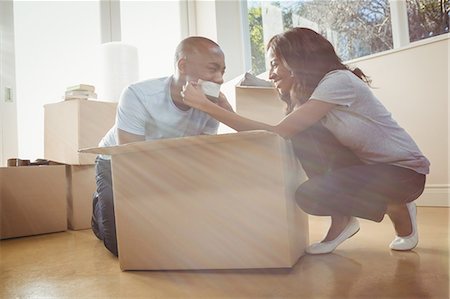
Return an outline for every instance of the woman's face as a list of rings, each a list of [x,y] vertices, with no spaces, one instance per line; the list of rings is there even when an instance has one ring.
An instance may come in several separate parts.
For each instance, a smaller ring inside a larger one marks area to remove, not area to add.
[[[268,51],[269,62],[270,64],[269,79],[273,82],[275,86],[278,90],[280,94],[285,96],[289,95],[291,89],[294,81],[294,79],[289,69],[284,65],[280,59],[276,57],[274,52],[270,48]]]

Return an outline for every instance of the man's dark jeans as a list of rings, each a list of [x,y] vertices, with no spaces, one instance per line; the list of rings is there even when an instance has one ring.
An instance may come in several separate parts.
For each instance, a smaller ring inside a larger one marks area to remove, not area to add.
[[[97,157],[96,162],[96,177],[97,189],[94,194],[93,203],[93,214],[91,224],[93,231],[98,238],[103,241],[107,249],[116,256],[118,256],[118,252],[114,211],[114,203],[112,186],[111,165],[110,160],[101,159],[100,157]]]

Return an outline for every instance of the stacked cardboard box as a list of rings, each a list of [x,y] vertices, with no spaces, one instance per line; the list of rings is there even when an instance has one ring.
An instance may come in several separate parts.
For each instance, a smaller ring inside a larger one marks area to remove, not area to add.
[[[65,165],[43,165],[37,166],[1,167],[0,170],[0,239],[26,236],[47,233],[63,231],[67,230],[67,215],[66,192]]]
[[[67,193],[67,205],[68,227],[73,230],[89,229],[91,227],[92,205],[93,194],[96,190],[95,173],[95,165],[66,165],[66,175],[68,192]]]
[[[44,105],[44,157],[49,160],[71,165],[87,165],[94,164],[96,155],[90,154],[79,153],[78,149],[97,146],[101,139],[114,124],[117,103],[106,102],[90,100],[71,100]]]
[[[277,135],[262,131],[256,131],[210,136],[197,136],[135,143],[106,148],[86,149],[85,153],[112,154],[113,185],[120,266],[124,270],[195,269],[257,268],[292,267],[302,254],[308,242],[308,227],[307,216],[297,207],[294,197],[296,188],[305,178],[294,156],[290,143]]]
[[[117,103],[89,100],[75,99],[73,100],[44,105],[44,155],[46,159],[66,164],[66,175],[68,191],[67,195],[68,215],[68,222],[69,228],[74,230],[90,228],[90,224],[92,212],[92,196],[96,189],[94,164],[96,155],[92,154],[79,153],[78,149],[97,146],[104,135],[114,125]]]

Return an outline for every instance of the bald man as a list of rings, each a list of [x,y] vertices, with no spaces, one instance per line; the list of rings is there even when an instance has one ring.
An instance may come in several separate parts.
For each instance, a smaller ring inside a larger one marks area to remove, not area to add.
[[[187,81],[193,81],[202,80],[222,84],[225,67],[224,54],[218,44],[209,39],[202,37],[189,37],[180,42],[175,51],[175,71],[172,76],[142,81],[128,86],[122,93],[117,110],[116,123],[100,142],[100,146],[111,146],[133,142],[207,134],[216,134],[219,123],[204,112],[191,108],[183,103],[181,90]],[[110,160],[108,156],[98,156],[96,162],[96,177],[97,189],[94,195],[93,202],[92,230],[98,238],[104,242],[106,248],[113,254],[118,256],[114,211]],[[224,95],[220,94],[217,105],[232,111],[231,107]]]

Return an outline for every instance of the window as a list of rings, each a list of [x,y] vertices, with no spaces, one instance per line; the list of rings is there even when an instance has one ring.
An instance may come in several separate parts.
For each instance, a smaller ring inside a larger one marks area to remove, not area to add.
[[[298,26],[310,28],[325,36],[334,46],[340,58],[344,61],[388,50],[393,48],[392,31],[390,9],[390,0],[346,0],[334,1],[312,0],[282,1],[262,1],[248,0],[248,14],[253,73],[258,74],[266,71],[265,58],[265,46],[271,37],[290,28]],[[410,42],[415,41],[449,32],[450,1],[446,0],[406,0]],[[407,32],[406,27],[403,31],[399,28],[402,32]]]
[[[419,1],[415,0],[407,0],[407,7],[410,41],[412,42],[449,32],[449,26],[450,4],[449,0],[423,0]]]
[[[308,27],[325,36],[334,46],[341,59],[348,60],[393,48],[389,4],[388,0],[367,1],[361,0],[326,1],[320,0],[304,0],[302,1],[248,1],[249,21],[251,41],[253,71],[257,74],[265,71],[264,48],[270,38],[274,35],[293,27]]]

